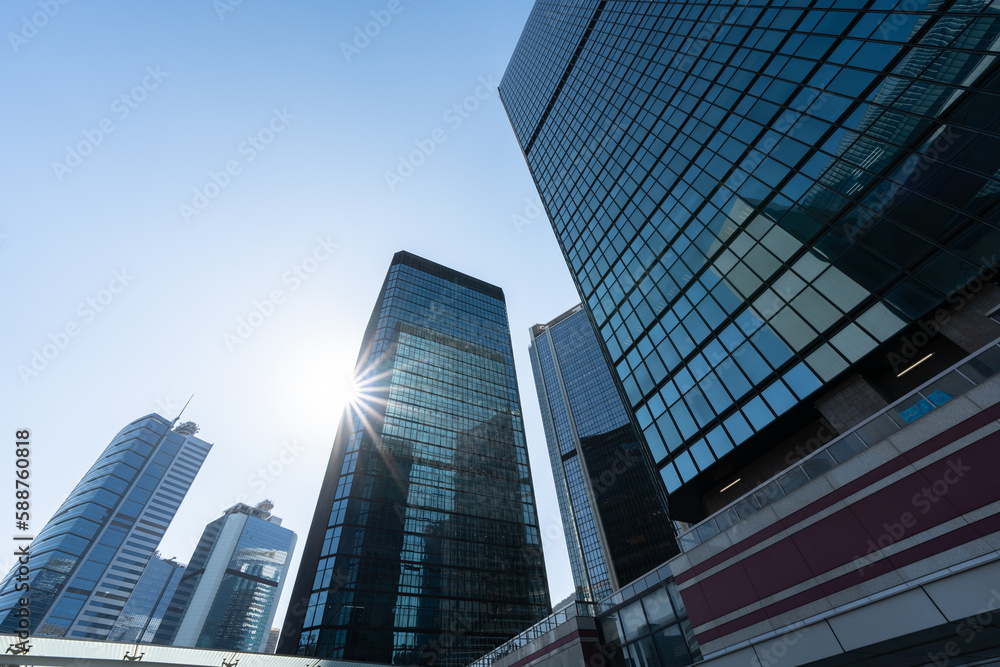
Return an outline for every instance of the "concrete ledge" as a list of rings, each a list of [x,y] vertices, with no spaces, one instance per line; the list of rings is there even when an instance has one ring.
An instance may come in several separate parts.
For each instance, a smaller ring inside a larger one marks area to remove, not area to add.
[[[946,623],[948,621],[937,608],[926,592],[921,589],[912,589],[899,594],[858,608],[827,619],[830,625],[844,650],[850,651]]]
[[[993,421],[974,431],[954,441],[919,460],[914,462],[914,467],[921,469],[935,462],[946,459],[962,449],[1000,430],[1000,422]]]
[[[739,542],[746,539],[778,522],[778,516],[773,507],[769,505],[730,528],[727,532],[733,544],[739,548]]]
[[[768,619],[731,633],[721,638],[722,644],[726,647],[734,646],[765,634],[772,634],[775,632],[774,627]]]
[[[840,488],[852,482],[881,465],[897,458],[901,454],[889,439],[884,439],[862,451],[846,461],[836,466],[825,473],[824,478],[829,479],[833,487]]]
[[[694,549],[687,553],[693,566],[699,564],[714,557],[733,546],[727,530],[704,542]]]
[[[834,492],[834,487],[828,478],[828,473],[811,481],[787,495],[775,501],[769,505],[780,518],[785,518],[809,505],[819,499]],[[808,525],[809,518],[802,525]]]
[[[854,604],[864,600],[869,597],[903,584],[904,582],[895,570],[870,580],[862,580],[856,585],[844,590],[835,592],[827,596],[835,610],[846,605]]]
[[[1000,531],[999,531],[985,535],[983,538],[999,555],[1000,553]]]
[[[922,444],[928,440],[942,433],[955,425],[975,416],[982,412],[982,408],[968,398],[968,393],[950,400],[944,405],[924,415],[898,432],[889,435],[888,439],[899,451],[904,453]],[[979,386],[985,387],[998,380],[994,378]]]
[[[994,612],[1000,608],[1000,562],[994,562],[924,585],[923,589],[930,598],[946,617],[948,621],[958,621],[965,618],[987,612]]]
[[[781,635],[769,642],[753,647],[761,665],[772,667],[796,667],[844,653],[841,645],[831,627],[825,621]]]
[[[702,662],[701,665],[711,665],[711,667],[751,667],[758,664],[758,659],[756,654],[752,647],[747,647]]]
[[[823,597],[811,603],[806,604],[788,612],[774,616],[770,619],[774,627],[781,628],[792,624],[804,618],[809,618],[823,613],[832,610],[832,605],[829,597]]]
[[[986,409],[1000,403],[1000,382],[996,376],[966,392],[963,396],[982,409]]]

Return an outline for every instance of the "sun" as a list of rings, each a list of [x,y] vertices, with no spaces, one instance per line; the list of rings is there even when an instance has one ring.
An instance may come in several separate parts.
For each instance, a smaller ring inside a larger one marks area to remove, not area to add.
[[[340,379],[340,391],[336,394],[343,397],[340,403],[340,407],[357,407],[363,398],[363,389],[353,374]]]
[[[303,425],[324,423],[328,426],[333,422],[338,423],[345,408],[355,405],[361,395],[353,373],[354,360],[343,355],[331,354],[328,348],[318,345],[299,344],[282,348],[268,360],[272,381],[269,385],[274,388],[273,396],[276,410],[282,417]]]
[[[379,388],[384,386],[383,380],[385,373],[362,373],[352,376],[350,383],[350,395],[347,405],[360,412],[366,412],[377,406],[385,404],[385,398],[379,395]]]

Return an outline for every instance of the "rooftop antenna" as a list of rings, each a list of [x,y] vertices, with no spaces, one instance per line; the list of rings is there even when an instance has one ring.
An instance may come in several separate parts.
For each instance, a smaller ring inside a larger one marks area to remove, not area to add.
[[[193,398],[194,394],[192,394],[181,410],[175,418],[171,424],[171,430],[175,426]]]

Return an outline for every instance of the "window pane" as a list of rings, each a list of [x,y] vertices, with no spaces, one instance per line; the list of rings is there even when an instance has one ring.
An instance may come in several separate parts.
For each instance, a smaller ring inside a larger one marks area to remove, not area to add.
[[[641,605],[641,601],[637,601],[625,607],[620,611],[621,617],[621,621],[624,631],[626,637],[631,640],[648,631],[648,626]]]
[[[648,636],[627,647],[627,659],[629,667],[658,667],[654,656],[655,650],[653,642]]]
[[[676,619],[669,597],[665,588],[661,587],[654,592],[644,597],[642,600],[651,629],[655,630],[663,627],[675,621]]]
[[[656,633],[653,637],[657,653],[660,659],[661,667],[684,667],[692,663],[680,625],[675,625]]]
[[[865,449],[866,445],[856,433],[851,433],[834,444],[829,447],[827,451],[831,454],[838,463],[842,463]]]
[[[600,620],[601,631],[603,635],[603,639],[606,645],[613,644],[620,647],[623,641],[621,634],[620,626],[617,613],[612,613]]]
[[[1000,372],[1000,348],[994,347],[984,352],[974,359],[959,368],[962,373],[976,382],[981,382]],[[995,316],[1000,318],[1000,310]]]

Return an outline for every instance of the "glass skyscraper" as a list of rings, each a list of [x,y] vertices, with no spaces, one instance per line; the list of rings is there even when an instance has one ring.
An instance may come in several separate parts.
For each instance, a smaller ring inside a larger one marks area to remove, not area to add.
[[[991,266],[1000,243],[1000,68],[1000,10],[989,0],[835,2],[538,0],[499,88],[503,101],[573,277],[669,493],[672,518],[695,522],[775,473],[791,455],[790,443],[808,434],[839,432],[827,406],[893,402],[970,352],[937,335],[917,358],[893,356],[916,330],[918,321]],[[852,385],[839,396],[819,395],[846,383]]]
[[[679,553],[668,516],[666,495],[625,408],[590,322],[581,305],[548,323],[532,327],[530,355],[572,569],[579,598],[598,601]]]
[[[278,652],[394,664],[466,665],[547,615],[550,608],[504,297],[499,288],[403,251],[394,256],[364,337],[355,376],[359,394],[341,423],[294,589]]]
[[[154,413],[136,420],[122,429],[31,543],[30,616],[31,635],[104,640],[108,637],[212,446],[194,436],[199,429],[192,421],[177,425]],[[17,567],[0,584],[0,632],[11,633],[18,629],[18,619],[13,614],[23,593],[15,590]]]
[[[287,576],[287,566],[295,546],[295,532],[281,526],[281,520],[269,514],[273,506],[268,500],[253,507],[240,503],[226,510],[223,516],[207,524],[184,575],[170,602],[153,643],[248,652],[263,652],[269,639],[278,599]]]
[[[156,553],[148,564],[107,638],[108,641],[121,642],[151,643],[159,627],[168,606],[185,570],[185,566],[170,560],[161,559]]]

